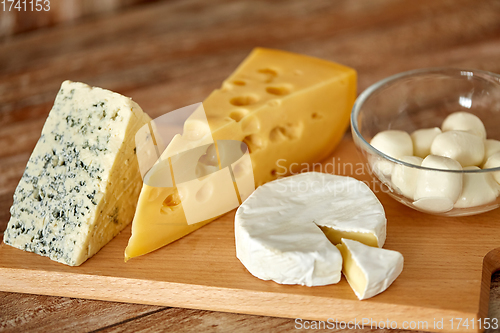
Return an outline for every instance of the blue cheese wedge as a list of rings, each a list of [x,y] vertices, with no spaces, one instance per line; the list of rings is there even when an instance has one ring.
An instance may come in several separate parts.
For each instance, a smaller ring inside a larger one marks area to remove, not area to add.
[[[44,126],[39,140],[30,157],[23,175],[15,191],[10,220],[4,235],[4,242],[14,247],[41,255],[70,266],[78,266],[91,257],[122,230],[132,220],[142,183],[135,151],[135,135],[138,129],[151,120],[138,105],[129,98],[110,91],[75,82],[64,81]]]

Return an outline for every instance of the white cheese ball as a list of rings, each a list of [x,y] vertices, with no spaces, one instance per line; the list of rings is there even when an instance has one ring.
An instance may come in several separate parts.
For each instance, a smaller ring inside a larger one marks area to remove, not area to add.
[[[433,170],[419,170],[415,192],[413,205],[423,211],[437,213],[443,213],[451,210],[462,192],[462,174]],[[443,156],[429,155],[422,162],[421,166],[429,168],[444,170],[462,170],[461,164],[452,159]]]
[[[484,165],[483,169],[495,168],[500,167],[500,152],[498,152],[489,157],[485,164]],[[500,171],[496,171],[498,172],[494,172],[493,175],[494,179],[500,184]]]
[[[370,143],[373,147],[385,154],[393,158],[398,159],[404,156],[409,156],[413,155],[413,145],[412,140],[410,136],[407,132],[398,130],[388,130],[377,133],[373,138]]]
[[[441,128],[443,132],[450,131],[463,131],[468,132],[479,137],[484,140],[486,137],[486,131],[483,122],[476,116],[470,113],[466,112],[456,112],[449,115],[443,122]]]
[[[457,208],[466,208],[484,205],[494,201],[500,192],[500,185],[495,182],[491,173],[483,172],[479,173],[464,173],[463,178],[463,187],[461,195],[454,206]],[[464,170],[480,170],[480,168],[475,166],[468,167],[465,167]]]
[[[483,165],[488,159],[488,158],[497,153],[500,152],[500,141],[492,139],[489,139],[484,142],[485,150],[485,152],[484,156]]]
[[[391,180],[393,185],[395,189],[406,197],[413,200],[416,187],[417,183],[417,178],[419,169],[417,168],[410,167],[400,164],[394,166]],[[401,158],[401,161],[409,163],[415,165],[420,166],[423,160],[422,158],[415,156],[406,156]]]
[[[478,166],[483,162],[484,154],[484,146],[483,139],[467,132],[459,131],[450,131],[437,135],[432,143],[431,148],[431,154],[447,157],[458,161],[463,167],[470,166]]]
[[[431,147],[432,143],[436,136],[443,132],[437,126],[433,128],[429,128],[421,129],[414,131],[411,135],[413,146],[414,155],[419,157],[424,158],[431,153]]]

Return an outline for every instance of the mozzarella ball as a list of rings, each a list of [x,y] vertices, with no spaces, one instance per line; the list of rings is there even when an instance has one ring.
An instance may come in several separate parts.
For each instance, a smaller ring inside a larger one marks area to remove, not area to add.
[[[397,191],[398,191],[406,197],[413,200],[416,187],[417,183],[417,178],[419,169],[417,168],[410,167],[400,164],[396,164],[393,171],[391,181]],[[423,160],[422,158],[415,156],[405,156],[401,158],[401,161],[409,163],[415,165],[420,166]]]
[[[470,133],[461,131],[450,131],[437,135],[432,143],[431,148],[431,154],[447,157],[458,161],[463,167],[468,166],[475,166],[479,165],[483,162],[484,154],[484,145],[483,140],[479,137]]]
[[[443,122],[441,128],[443,132],[456,130],[468,132],[479,137],[484,140],[486,137],[486,131],[483,122],[476,116],[470,113],[466,112],[456,112],[449,115]]]
[[[457,208],[463,208],[474,207],[487,204],[494,201],[500,192],[500,185],[495,182],[491,173],[483,172],[479,173],[463,173],[463,186],[461,195],[454,206]],[[464,170],[480,170],[480,168],[475,166],[468,167],[465,167]]]
[[[484,142],[485,150],[485,154],[483,162],[483,165],[487,161],[489,157],[490,157],[496,153],[500,152],[500,141],[491,139],[489,139]]]
[[[500,167],[500,152],[498,152],[489,157],[485,164],[484,165],[483,169],[495,168]],[[494,172],[493,175],[494,179],[500,184],[500,171],[496,171],[498,172]]]
[[[437,170],[419,170],[418,173],[413,205],[423,211],[437,213],[443,213],[451,210],[454,204],[460,196],[462,189],[462,173],[457,173],[445,172]],[[461,164],[450,158],[441,156],[429,155],[422,162],[421,166],[429,168],[444,170],[462,170]]]
[[[438,126],[433,128],[429,128],[416,130],[411,134],[411,138],[413,143],[413,149],[414,155],[419,157],[424,158],[431,153],[431,145],[436,136],[442,133]]]
[[[409,156],[413,155],[413,144],[410,135],[406,132],[398,130],[388,130],[377,133],[373,138],[370,143],[373,147],[385,154],[393,158],[398,159],[404,156]]]

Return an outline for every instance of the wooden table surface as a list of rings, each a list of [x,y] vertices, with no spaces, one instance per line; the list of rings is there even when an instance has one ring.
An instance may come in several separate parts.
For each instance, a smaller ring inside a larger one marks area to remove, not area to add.
[[[0,230],[4,230],[8,221],[12,195],[62,81],[68,79],[110,89],[132,97],[153,118],[173,109],[201,101],[229,75],[254,46],[260,46],[284,49],[336,61],[355,68],[359,76],[358,93],[380,79],[402,71],[425,67],[449,66],[479,69],[500,73],[500,2],[496,0],[376,0],[324,0],[232,1],[173,0],[153,3],[67,25],[35,31],[0,40]],[[196,310],[0,292],[0,331],[119,331],[246,332],[255,331],[286,332],[294,330],[294,320]],[[500,275],[495,275],[492,280],[489,318],[500,318]],[[386,332],[366,329],[351,332]]]

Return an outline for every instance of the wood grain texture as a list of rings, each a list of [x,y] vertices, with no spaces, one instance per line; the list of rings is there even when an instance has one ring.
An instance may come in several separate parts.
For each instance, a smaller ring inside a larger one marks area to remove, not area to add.
[[[388,221],[386,248],[401,252],[405,258],[405,267],[402,274],[387,291],[369,300],[358,301],[345,279],[334,285],[313,288],[281,285],[253,277],[236,258],[234,243],[234,211],[168,246],[142,257],[123,263],[123,251],[130,235],[130,227],[123,231],[97,254],[79,267],[69,267],[31,253],[24,252],[4,244],[0,245],[0,286],[6,291],[63,296],[189,308],[324,321],[330,318],[346,321],[369,318],[377,322],[386,320],[390,313],[390,320],[403,325],[405,321],[426,322],[425,331],[450,331],[448,326],[441,330],[433,327],[433,318],[443,318],[446,323],[452,318],[465,317],[475,320],[487,316],[491,274],[500,268],[500,250],[491,251],[500,244],[500,227],[498,210],[471,217],[446,218],[421,214],[394,201],[375,184],[373,189],[385,208]],[[336,173],[350,176],[354,175],[366,182],[371,182],[371,178],[364,169],[351,139],[345,138],[334,153],[325,163],[335,163]],[[474,332],[478,330],[463,327],[452,330],[458,332]]]
[[[3,10],[3,2],[0,11],[0,38],[5,38],[17,34],[29,31],[67,23],[85,17],[90,17],[97,15],[109,14],[122,8],[142,3],[148,1],[156,1],[154,0],[41,0],[33,2],[33,9],[30,0],[27,0],[25,5],[22,0],[19,4],[21,6],[16,9],[17,1],[6,1],[6,11]]]
[[[0,312],[1,316],[0,328],[1,332],[46,332],[62,330],[69,331],[86,331],[98,329],[106,326],[125,321],[152,313],[164,308],[143,305],[97,301],[89,303],[85,300],[79,299],[55,297],[48,297],[40,295],[23,295],[12,293],[0,292]],[[81,322],[85,322],[85,327],[81,327]]]
[[[359,75],[359,92],[383,77],[402,71],[422,67],[447,66],[475,68],[500,72],[500,2],[492,0],[428,0],[418,1],[391,0],[329,1],[323,0],[301,1],[215,1],[184,0],[157,3],[99,18],[87,19],[78,24],[28,33],[3,41],[0,45],[0,231],[5,228],[14,189],[19,179],[61,82],[66,79],[76,80],[114,90],[133,97],[153,118],[173,109],[203,100],[237,65],[254,46],[274,47],[334,60],[356,68]],[[102,321],[102,327],[116,324],[115,330],[130,331],[152,327],[161,330],[162,322],[185,318],[187,312],[194,322],[204,319],[217,321],[218,327],[198,326],[209,331],[230,331],[234,315],[196,310],[163,311],[124,323],[119,323],[137,314],[131,309],[123,308],[124,317],[112,317],[112,311],[100,313],[99,308],[109,303],[79,299],[78,305],[88,316],[73,317],[74,326],[61,325],[60,330],[80,326],[82,331],[94,329],[92,322]],[[50,303],[53,297],[39,296],[40,303],[22,302],[28,295],[7,293],[11,298],[2,297],[0,313],[3,328],[5,308],[16,309],[16,314],[37,313],[34,309]],[[279,330],[276,320],[291,329],[293,320],[254,316],[243,316],[249,328],[268,322],[269,328]],[[50,314],[42,311],[41,317],[26,315],[29,331],[54,314],[54,320],[71,316],[71,310],[59,309]],[[490,316],[499,317],[498,277],[493,282]]]

